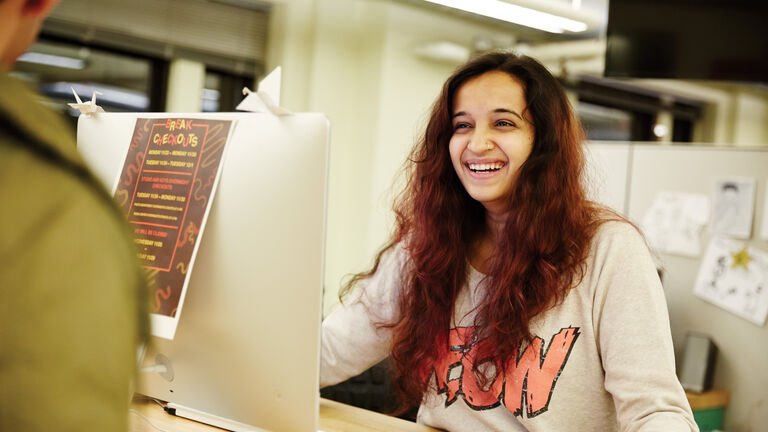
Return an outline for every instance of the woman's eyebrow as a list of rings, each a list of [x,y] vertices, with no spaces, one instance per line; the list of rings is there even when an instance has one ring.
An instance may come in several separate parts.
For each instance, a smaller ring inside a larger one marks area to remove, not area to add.
[[[521,120],[524,120],[522,116],[518,113],[516,111],[504,108],[498,108],[493,111],[496,113],[507,113],[512,114],[516,116]]]
[[[513,115],[517,117],[521,120],[524,120],[522,116],[518,113],[516,111],[504,108],[498,108],[493,111],[495,113],[508,113]],[[466,115],[467,115],[467,113],[463,111],[461,111],[454,114],[453,114],[452,118],[460,117]]]

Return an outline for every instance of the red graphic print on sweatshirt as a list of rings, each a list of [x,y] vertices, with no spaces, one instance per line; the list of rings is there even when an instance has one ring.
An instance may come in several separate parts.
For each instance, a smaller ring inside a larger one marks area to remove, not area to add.
[[[557,381],[567,361],[575,342],[580,334],[578,327],[563,328],[550,339],[549,343],[545,348],[545,341],[537,336],[521,351],[520,345],[515,349],[512,356],[503,363],[480,359],[475,360],[478,352],[479,341],[475,332],[475,327],[459,327],[450,330],[448,345],[441,354],[440,359],[434,366],[439,393],[446,393],[446,407],[452,404],[460,397],[473,409],[480,410],[494,408],[502,404],[516,416],[522,416],[524,408],[527,417],[531,418],[547,411]]]

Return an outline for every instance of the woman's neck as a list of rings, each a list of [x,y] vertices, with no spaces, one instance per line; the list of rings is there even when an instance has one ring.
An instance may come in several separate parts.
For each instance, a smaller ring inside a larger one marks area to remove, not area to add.
[[[486,211],[485,226],[477,238],[474,240],[469,252],[469,261],[474,268],[482,273],[488,274],[490,267],[490,259],[501,238],[507,217],[507,213],[495,213]]]
[[[508,216],[508,212],[494,212],[486,210],[486,214],[485,219],[486,227],[485,231],[489,237],[494,246],[498,243],[501,238]]]

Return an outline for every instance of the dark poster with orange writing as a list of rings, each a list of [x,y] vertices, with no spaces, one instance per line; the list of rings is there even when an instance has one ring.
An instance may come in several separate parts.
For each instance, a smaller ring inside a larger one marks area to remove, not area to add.
[[[139,259],[149,274],[150,283],[154,285],[153,313],[173,318],[177,315],[196,248],[213,198],[224,153],[232,125],[232,121],[186,118],[163,118],[141,119],[137,121],[116,191],[115,198],[124,210],[135,235]]]

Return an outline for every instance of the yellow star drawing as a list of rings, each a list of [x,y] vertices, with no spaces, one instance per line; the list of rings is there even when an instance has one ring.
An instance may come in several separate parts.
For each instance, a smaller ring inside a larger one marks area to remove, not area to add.
[[[740,266],[744,268],[744,270],[748,270],[748,264],[753,258],[748,254],[746,246],[739,251],[739,252],[731,254],[733,258],[732,269]]]

